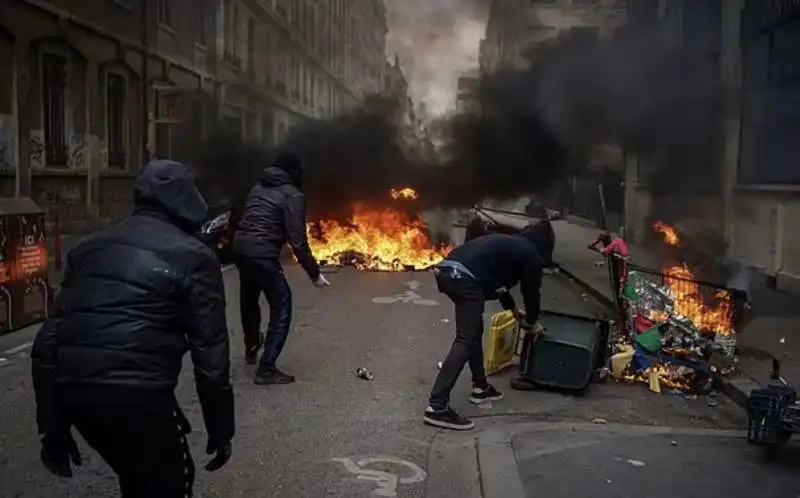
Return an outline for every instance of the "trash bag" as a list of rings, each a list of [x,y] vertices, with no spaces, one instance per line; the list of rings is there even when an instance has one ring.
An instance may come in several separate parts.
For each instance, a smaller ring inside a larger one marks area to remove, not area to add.
[[[488,334],[488,345],[485,357],[485,369],[488,376],[499,372],[511,366],[516,352],[519,339],[519,326],[511,311],[503,311],[495,314],[491,317],[490,328]]]

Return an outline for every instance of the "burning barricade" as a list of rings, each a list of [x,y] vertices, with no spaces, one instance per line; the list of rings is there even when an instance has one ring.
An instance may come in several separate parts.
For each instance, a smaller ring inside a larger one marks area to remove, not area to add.
[[[709,364],[713,354],[731,358],[735,355],[737,315],[743,296],[723,287],[696,280],[686,264],[669,265],[659,271],[633,265],[621,258],[612,257],[609,262],[620,318],[623,322],[616,340],[610,364],[612,376],[622,381],[647,383],[654,393],[665,389],[687,393],[708,394],[712,389],[712,373],[716,370]],[[671,227],[658,222],[654,228],[663,235],[667,245],[678,245],[679,237]]]
[[[391,207],[372,207],[365,204],[355,204],[351,216],[347,222],[324,220],[308,224],[309,243],[314,254],[321,263],[334,266],[351,266],[361,270],[386,271],[416,271],[425,270],[441,262],[450,250],[448,246],[435,246],[432,242],[425,222],[417,215],[406,209]],[[399,202],[417,199],[417,193],[411,188],[391,189],[389,196],[392,201]]]

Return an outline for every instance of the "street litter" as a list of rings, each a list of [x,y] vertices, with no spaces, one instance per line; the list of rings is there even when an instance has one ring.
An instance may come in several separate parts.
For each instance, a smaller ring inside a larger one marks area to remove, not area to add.
[[[446,318],[442,319],[441,318],[441,323],[449,323],[450,320]]]
[[[597,424],[606,424],[607,422],[607,420],[603,418],[598,418],[600,417],[592,419],[592,423]]]
[[[645,462],[638,460],[629,459],[627,462],[633,466],[636,467],[643,467],[646,465]]]
[[[678,445],[677,441],[673,440],[670,444],[674,447],[678,446]]]
[[[598,268],[601,267],[602,267],[606,264],[605,263],[604,261],[598,261],[594,263],[594,266]]]
[[[651,392],[678,391],[705,395],[711,391],[713,384],[713,373],[719,373],[708,364],[713,352],[732,358],[735,348],[735,332],[726,309],[723,305],[710,311],[708,316],[699,315],[695,308],[688,308],[680,301],[684,296],[669,284],[659,285],[648,278],[646,272],[631,270],[621,294],[628,320],[628,332],[616,338],[608,365],[613,378],[621,381],[647,384]]]
[[[374,375],[368,369],[361,367],[363,368],[358,368],[356,371],[356,375],[360,378],[364,380],[370,381],[374,379]]]
[[[443,362],[439,361],[441,362],[438,362],[437,367],[439,369],[441,369],[443,366]]]

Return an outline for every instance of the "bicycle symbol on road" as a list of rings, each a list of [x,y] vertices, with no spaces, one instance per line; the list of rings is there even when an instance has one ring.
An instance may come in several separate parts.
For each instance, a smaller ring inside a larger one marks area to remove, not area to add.
[[[425,306],[436,306],[440,303],[434,300],[425,298],[415,292],[422,284],[416,281],[412,281],[405,284],[409,287],[409,290],[392,296],[378,297],[373,298],[372,302],[376,304],[382,304],[407,303]]]
[[[386,497],[397,497],[397,488],[399,484],[407,485],[419,483],[427,479],[427,472],[415,463],[390,456],[379,456],[377,457],[364,458],[357,461],[349,457],[332,459],[343,464],[348,471],[356,475],[357,479],[375,482],[377,486],[373,491],[375,495]],[[396,474],[384,471],[368,469],[363,467],[376,464],[389,464],[400,467],[405,467],[403,477]]]

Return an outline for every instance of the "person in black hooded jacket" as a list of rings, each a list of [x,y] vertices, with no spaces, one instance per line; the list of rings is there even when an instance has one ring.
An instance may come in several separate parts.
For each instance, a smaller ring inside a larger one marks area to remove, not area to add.
[[[448,296],[455,305],[456,337],[434,383],[423,419],[426,424],[448,429],[465,430],[474,428],[473,423],[457,414],[449,405],[450,394],[466,363],[471,368],[473,388],[469,401],[478,404],[502,399],[503,395],[488,382],[484,368],[482,341],[484,329],[483,314],[486,300],[499,300],[503,308],[513,312],[521,327],[532,328],[537,333],[541,331],[538,320],[543,269],[543,262],[539,255],[539,246],[543,240],[531,226],[516,235],[496,234],[484,235],[466,242],[452,251],[435,269],[438,290]],[[519,311],[509,291],[519,282],[526,312]]]
[[[229,369],[229,345],[221,267],[212,251],[193,236],[205,218],[206,205],[188,169],[178,162],[154,161],[144,166],[134,186],[135,213],[119,224],[86,237],[69,254],[61,287],[50,316],[37,334],[32,351],[32,367],[39,433],[43,435],[41,457],[46,467],[57,476],[72,476],[71,463],[80,464],[79,452],[70,431],[73,426],[119,476],[122,497],[129,498],[191,496],[195,472],[185,435],[192,431],[173,394],[187,349],[191,354],[197,391],[208,435],[207,453],[216,455],[205,468],[214,471],[229,461],[234,433],[234,402]]]
[[[290,329],[292,310],[292,299],[291,290],[285,277],[280,260],[283,249],[288,241],[296,258],[316,287],[324,287],[331,285],[322,274],[309,246],[306,229],[305,197],[301,190],[303,177],[301,161],[296,155],[284,152],[279,155],[273,165],[265,169],[259,182],[248,195],[234,237],[234,257],[240,279],[240,309],[245,342],[247,363],[254,364],[261,344],[259,295],[264,293],[270,308],[270,316],[262,356],[254,378],[256,384],[285,384],[294,382],[295,378],[277,369],[276,362],[285,344]]]

